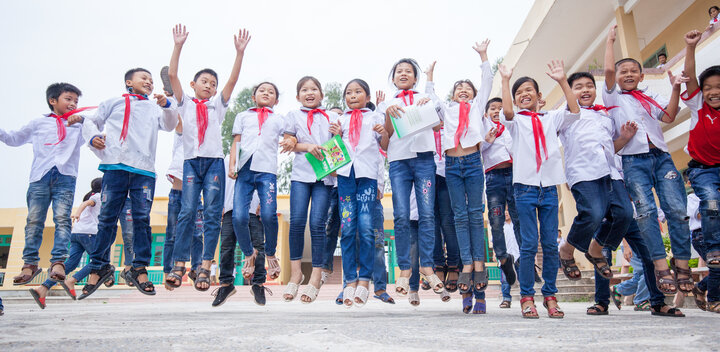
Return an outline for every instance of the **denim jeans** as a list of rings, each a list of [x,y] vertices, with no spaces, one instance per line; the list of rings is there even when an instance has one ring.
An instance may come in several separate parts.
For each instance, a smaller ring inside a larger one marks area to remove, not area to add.
[[[670,154],[653,148],[648,153],[622,156],[623,168],[627,189],[634,202],[637,214],[636,218],[638,225],[643,233],[650,234],[648,244],[653,260],[664,259],[666,255],[657,218],[657,209],[652,189],[654,188],[667,219],[670,239],[673,256],[679,260],[689,260],[691,254],[688,221],[686,213],[687,201],[683,180],[673,163]]]
[[[445,177],[436,174],[435,201],[435,242],[433,256],[435,267],[450,266],[456,267],[460,265],[460,256],[454,222],[454,216],[451,205]]]
[[[700,200],[699,208],[704,244],[708,252],[720,250],[720,168],[715,168],[703,169],[694,167],[689,169],[689,176],[691,184],[696,194]]]
[[[483,214],[484,210],[483,196],[484,180],[484,175],[480,151],[461,157],[446,156],[446,178],[449,195],[454,215],[455,225],[462,265],[470,265],[475,261],[485,261],[485,242]]]
[[[257,190],[258,195],[260,202],[260,215],[263,226],[265,238],[265,247],[266,255],[271,256],[275,255],[277,243],[278,225],[276,195],[277,178],[275,174],[251,171],[250,167],[252,160],[252,156],[239,172],[236,181],[233,200],[233,225],[237,238],[238,243],[245,256],[251,256],[253,252],[252,238],[249,232],[249,209],[252,198],[253,192]]]
[[[89,234],[80,234],[72,233],[71,236],[69,252],[69,256],[65,263],[65,273],[68,274],[75,270],[79,264],[84,252],[90,252],[95,244],[95,235]],[[80,281],[86,277],[90,272],[90,268],[86,266],[72,276],[78,281]],[[53,287],[57,282],[49,278],[42,284],[42,285],[49,289]]]
[[[605,216],[609,209],[609,204],[611,196],[611,180],[610,176],[606,176],[594,180],[577,182],[572,186],[571,191],[576,203],[577,214],[573,221],[572,225],[566,239],[569,244],[583,252],[587,252],[592,237],[596,234]],[[597,241],[602,247],[606,244]]]
[[[196,230],[197,209],[200,203],[201,192],[204,206],[203,213],[203,228],[204,232],[202,260],[209,261],[214,259],[220,232],[220,225],[224,200],[225,180],[225,170],[223,158],[209,158],[199,157],[191,159],[185,160],[183,166],[183,181],[180,214],[179,212],[173,255],[173,261],[186,262],[190,260],[193,234]]]
[[[182,191],[171,189],[168,198],[168,212],[166,230],[166,234],[163,253],[163,269],[164,273],[169,273],[174,265],[173,257],[175,241],[176,228],[181,205]],[[200,267],[203,250],[203,207],[200,203],[197,209],[193,236],[192,240],[191,259],[191,269],[196,271]]]
[[[713,302],[720,301],[720,269],[713,268],[709,268],[709,274],[700,281],[697,285],[699,289],[707,292],[707,297],[708,301]],[[702,230],[695,230],[692,234],[692,244],[695,249],[703,260],[707,260],[707,247],[704,241],[704,234]]]
[[[339,213],[338,196],[337,187],[333,187],[330,192],[328,213],[327,217],[326,234],[324,257],[324,264],[323,268],[332,272],[333,268],[334,255],[337,245],[341,223]]]
[[[630,262],[633,269],[633,274],[632,278],[622,282],[616,286],[618,293],[625,296],[632,295],[634,294],[633,303],[637,305],[649,299],[649,291],[644,279],[644,270],[642,264],[642,262],[634,252]]]
[[[520,225],[521,240],[518,279],[520,286],[520,295],[525,296],[531,296],[535,295],[534,284],[534,272],[535,259],[537,252],[538,234],[543,253],[543,260],[542,277],[544,281],[541,291],[544,296],[552,296],[558,291],[555,284],[559,265],[559,258],[557,242],[558,226],[558,199],[556,186],[540,187],[515,183],[514,188],[514,193]],[[538,220],[540,225],[538,233]]]
[[[511,289],[511,285],[507,283],[505,275],[501,271],[501,288],[502,300],[505,301],[512,301]]]
[[[122,170],[106,170],[103,177],[102,186],[102,205],[98,220],[99,221],[95,247],[90,254],[91,261],[89,265],[92,270],[99,270],[110,262],[110,250],[115,240],[117,228],[117,223],[129,191],[130,197],[133,222],[133,248],[134,252],[133,267],[145,267],[150,264],[152,235],[150,225],[149,216],[154,198],[155,178]]]
[[[290,260],[301,260],[303,256],[305,228],[308,221],[308,206],[311,201],[309,222],[310,226],[311,240],[312,266],[321,268],[325,263],[325,256],[324,256],[326,237],[325,227],[327,219],[330,188],[321,181],[317,181],[313,183],[308,183],[296,181],[291,181],[290,194],[290,225],[289,236]]]
[[[398,266],[402,270],[411,270],[410,249],[410,199],[411,189],[414,188],[416,197],[419,220],[419,227],[418,240],[420,267],[433,267],[433,252],[435,240],[435,218],[434,209],[435,187],[435,175],[436,167],[432,151],[424,153],[418,153],[417,157],[403,160],[391,161],[389,167],[389,175],[392,188],[392,194],[395,236]]]
[[[355,178],[354,166],[348,177],[338,176],[338,190],[340,209],[342,220],[341,230],[342,232],[341,239],[343,274],[346,283],[352,283],[358,281],[368,281],[372,278],[374,250],[373,212],[375,208],[377,193],[377,181],[369,178]]]
[[[219,282],[223,284],[233,284],[235,279],[233,275],[233,271],[235,267],[235,250],[237,241],[236,236],[233,230],[232,219],[232,209],[223,215],[221,230],[221,244],[219,270],[220,268]],[[258,250],[258,255],[255,261],[255,268],[251,283],[259,285],[264,284],[266,280],[264,241],[264,237],[262,225],[258,216],[254,214],[249,214],[249,228],[254,248]]]
[[[486,191],[488,206],[488,215],[491,228],[493,248],[496,257],[499,261],[507,257],[507,251],[504,230],[506,205],[513,225],[513,229],[515,234],[516,243],[521,244],[520,231],[520,227],[513,190],[512,181],[513,178],[512,167],[494,169],[489,171],[485,174],[486,184]]]
[[[374,243],[373,280],[374,290],[376,291],[385,290],[387,282],[387,273],[385,249],[384,217],[383,212],[383,207],[380,200],[376,200],[373,213]]]
[[[409,285],[409,290],[415,292],[419,291],[420,275],[419,268],[420,268],[418,243],[419,221],[415,220],[410,220],[410,250],[411,272],[410,280]]]
[[[25,246],[23,250],[23,261],[27,264],[37,265],[40,260],[39,255],[48,209],[52,201],[53,219],[55,225],[54,242],[51,252],[50,262],[64,262],[68,257],[68,243],[71,236],[71,221],[70,217],[72,209],[76,181],[75,177],[61,174],[54,166],[40,180],[30,183],[27,193],[27,200],[28,214],[25,229]]]
[[[133,237],[133,230],[131,205],[131,201],[127,197],[125,204],[121,213],[119,217],[119,221],[121,229],[123,244],[124,257],[123,264],[126,266],[131,266],[134,256],[132,245]]]

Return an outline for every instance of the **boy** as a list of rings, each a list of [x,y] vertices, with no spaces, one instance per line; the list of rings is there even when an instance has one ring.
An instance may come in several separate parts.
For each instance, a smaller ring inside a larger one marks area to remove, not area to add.
[[[144,294],[155,295],[154,285],[148,280],[146,267],[151,259],[151,232],[149,216],[153,200],[156,174],[154,169],[158,130],[171,131],[177,126],[177,111],[174,103],[161,94],[155,94],[156,104],[147,99],[154,89],[151,73],[144,68],[135,68],[126,72],[124,79],[128,93],[116,98],[112,98],[101,103],[96,113],[83,125],[83,136],[87,140],[92,151],[101,159],[99,170],[104,172],[102,187],[102,208],[98,218],[99,222],[95,248],[90,255],[90,264],[91,271],[82,295],[77,299],[84,299],[96,291],[100,283],[104,282],[114,274],[115,268],[110,263],[110,250],[116,235],[117,221],[129,193],[132,204],[134,260],[131,268],[124,277]]]
[[[174,46],[168,73],[174,96],[177,100],[179,112],[183,122],[183,151],[185,160],[183,166],[183,191],[173,254],[175,265],[165,282],[172,287],[180,287],[185,270],[185,262],[190,259],[190,249],[196,210],[200,201],[201,191],[204,199],[204,247],[201,266],[194,287],[200,291],[207,291],[210,286],[210,271],[211,261],[214,257],[220,231],[225,183],[225,168],[223,162],[221,127],[233,90],[238,78],[245,49],[250,39],[249,31],[241,30],[234,38],[236,56],[230,76],[220,95],[216,97],[218,81],[217,73],[210,69],[204,69],[198,72],[190,84],[194,91],[194,98],[184,94],[178,75],[178,66],[181,49],[188,36],[184,26],[177,24],[173,30]]]
[[[637,212],[636,219],[641,232],[646,235],[652,259],[654,260],[658,286],[664,293],[675,293],[678,288],[684,292],[689,292],[693,289],[692,277],[688,275],[690,254],[690,234],[686,212],[686,196],[682,178],[674,165],[663,135],[662,127],[659,122],[672,123],[675,119],[678,108],[680,89],[679,85],[674,85],[669,103],[662,97],[647,90],[639,90],[638,86],[644,77],[640,63],[630,57],[614,62],[614,44],[616,37],[615,26],[609,32],[606,45],[605,62],[605,88],[603,92],[603,100],[606,106],[618,106],[609,112],[615,124],[616,136],[620,134],[620,129],[629,121],[635,122],[638,128],[637,133],[618,151],[622,157],[625,182]],[[654,200],[653,187],[668,220],[670,237],[676,268],[675,278],[669,268],[657,218],[657,207]],[[674,77],[669,73],[671,79],[675,81]]]
[[[64,263],[68,256],[68,247],[71,231],[71,212],[79,161],[79,150],[84,141],[81,131],[83,126],[73,124],[84,121],[78,113],[89,108],[76,109],[81,92],[77,87],[67,83],[53,83],[46,89],[46,101],[51,112],[31,121],[17,131],[6,131],[0,128],[0,141],[10,146],[18,146],[32,142],[34,155],[30,175],[30,182],[27,194],[28,215],[25,230],[25,246],[23,252],[24,263],[21,273],[13,278],[13,285],[24,285],[30,282],[40,273],[39,254],[48,207],[52,204],[55,227],[54,241],[48,274],[54,280],[61,281],[65,279],[65,270]]]

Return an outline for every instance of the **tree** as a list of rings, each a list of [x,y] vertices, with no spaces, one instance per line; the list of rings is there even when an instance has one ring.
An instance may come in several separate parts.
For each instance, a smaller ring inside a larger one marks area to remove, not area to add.
[[[498,57],[495,62],[491,67],[493,75],[493,77],[496,73],[498,69],[498,67],[503,61],[504,57]]]
[[[252,100],[252,88],[246,87],[240,91],[232,102],[231,106],[226,113],[223,121],[221,130],[223,142],[223,150],[226,155],[229,153],[230,147],[233,139],[232,130],[236,115],[241,112],[253,107],[254,103]]]
[[[324,90],[324,95],[323,106],[329,109],[329,108],[338,107],[344,110],[346,107],[343,93],[341,84],[337,82],[330,82],[325,85]]]

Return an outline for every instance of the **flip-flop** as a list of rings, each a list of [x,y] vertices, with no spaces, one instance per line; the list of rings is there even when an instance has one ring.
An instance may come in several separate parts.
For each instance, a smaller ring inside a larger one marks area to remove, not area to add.
[[[169,77],[169,66],[163,66],[161,69],[160,77],[163,84],[163,90],[169,94],[170,96],[174,95]]]
[[[46,309],[45,298],[41,298],[37,292],[33,289],[29,289],[30,294],[31,294],[35,301],[41,309]]]
[[[661,308],[667,305],[663,303],[659,305],[655,305],[651,306],[651,315],[661,316],[668,317],[685,317],[685,313],[684,315],[679,309],[673,308],[669,308],[666,312],[662,312]],[[680,312],[680,314],[675,314],[676,312]]]
[[[72,300],[77,300],[77,297],[75,289],[71,289],[66,285],[64,281],[60,281],[59,283],[61,286]]]
[[[395,302],[393,298],[386,292],[385,292],[380,295],[374,295],[373,298],[380,300],[385,303],[391,304],[395,304]],[[343,302],[339,303],[342,304],[342,303]]]

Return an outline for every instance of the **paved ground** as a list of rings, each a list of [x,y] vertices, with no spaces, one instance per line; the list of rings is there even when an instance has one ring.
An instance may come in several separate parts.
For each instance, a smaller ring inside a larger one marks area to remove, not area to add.
[[[488,299],[488,315],[462,315],[459,300],[455,295],[450,303],[443,303],[432,293],[423,292],[421,307],[413,308],[401,297],[395,306],[371,300],[364,308],[347,309],[335,305],[332,299],[340,288],[325,286],[321,293],[320,300],[310,305],[280,302],[283,287],[273,287],[274,294],[265,307],[256,306],[251,300],[247,287],[243,287],[223,306],[215,308],[210,307],[211,296],[184,287],[178,292],[169,293],[160,288],[157,297],[147,297],[133,291],[113,292],[99,291],[95,300],[75,302],[60,298],[49,301],[48,309],[42,310],[26,300],[10,299],[5,300],[6,313],[0,320],[0,351],[83,350],[87,351],[102,350],[115,351],[144,350],[183,351],[198,350],[202,344],[213,351],[273,351],[277,350],[302,351],[407,351],[542,350],[649,350],[719,350],[720,336],[717,329],[720,315],[685,308],[686,318],[663,318],[630,309],[619,311],[613,307],[610,316],[592,317],[585,315],[586,303],[560,303],[567,316],[562,320],[552,320],[546,317],[544,308],[540,308],[541,320],[525,320],[520,317],[519,305],[515,302],[512,309],[498,309],[498,299]]]

